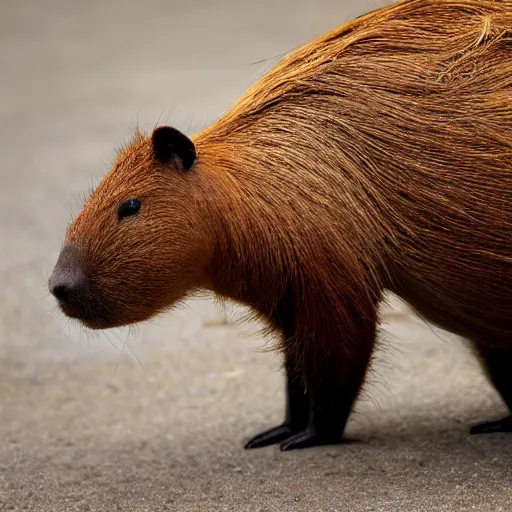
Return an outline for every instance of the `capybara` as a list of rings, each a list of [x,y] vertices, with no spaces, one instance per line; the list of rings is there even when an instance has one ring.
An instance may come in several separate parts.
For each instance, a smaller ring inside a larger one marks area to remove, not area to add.
[[[159,126],[150,134],[137,133],[70,225],[49,286],[65,314],[96,330],[142,322],[171,308],[195,292],[205,290],[249,306],[278,337],[287,377],[285,422],[250,439],[247,448],[279,443],[282,450],[342,442],[347,419],[364,381],[375,344],[379,302],[385,289],[395,293],[427,320],[472,342],[493,384],[512,410],[512,4],[498,0],[406,0],[364,15],[297,49],[262,77],[216,122],[191,138],[170,126]],[[472,432],[512,431],[511,417],[473,427]]]

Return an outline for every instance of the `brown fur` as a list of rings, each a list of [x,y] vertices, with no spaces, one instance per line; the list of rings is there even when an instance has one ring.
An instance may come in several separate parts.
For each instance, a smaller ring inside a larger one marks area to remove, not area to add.
[[[428,320],[478,343],[512,349],[512,4],[498,1],[462,0],[409,0],[369,13],[309,43],[290,55],[250,88],[242,98],[213,125],[193,137],[198,158],[190,173],[179,173],[154,161],[150,139],[140,135],[120,154],[112,171],[106,176],[69,229],[66,241],[81,247],[85,269],[98,285],[101,307],[110,313],[92,327],[105,327],[143,321],[203,287],[250,306],[276,328],[283,328],[275,313],[283,302],[295,310],[280,347],[304,374],[306,383],[330,356],[342,375],[365,371],[373,347],[378,303],[385,288],[396,292]],[[142,199],[142,215],[119,226],[115,209],[130,196]]]

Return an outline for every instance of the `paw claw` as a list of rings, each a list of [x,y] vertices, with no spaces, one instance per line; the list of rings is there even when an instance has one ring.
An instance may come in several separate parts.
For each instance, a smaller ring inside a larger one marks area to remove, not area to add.
[[[280,451],[288,451],[294,449],[301,449],[316,446],[320,446],[340,444],[342,443],[342,435],[330,435],[328,436],[319,434],[312,430],[306,430],[290,437],[281,443],[280,446]]]
[[[272,428],[261,433],[257,435],[252,438],[245,444],[244,449],[250,449],[264,447],[269,445],[278,443],[288,438],[294,434],[294,432],[287,424],[282,424],[282,425]]]
[[[512,433],[512,415],[507,417],[500,420],[481,423],[472,427],[469,434],[477,434],[500,433]]]

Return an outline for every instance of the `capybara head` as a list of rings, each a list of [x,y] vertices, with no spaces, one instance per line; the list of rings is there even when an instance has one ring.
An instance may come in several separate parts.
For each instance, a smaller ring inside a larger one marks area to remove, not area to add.
[[[199,282],[203,264],[208,255],[207,232],[203,223],[199,222],[200,213],[205,209],[194,183],[198,181],[195,146],[191,139],[174,128],[165,126],[155,129],[151,137],[137,136],[129,146],[121,151],[113,167],[89,198],[80,212],[68,228],[60,255],[49,281],[50,290],[67,316],[78,319],[88,327],[98,329],[121,326],[145,320],[178,301]]]

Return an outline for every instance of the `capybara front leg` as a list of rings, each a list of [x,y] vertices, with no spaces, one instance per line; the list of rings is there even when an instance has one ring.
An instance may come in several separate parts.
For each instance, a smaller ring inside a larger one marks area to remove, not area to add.
[[[498,349],[479,344],[478,348],[484,367],[491,381],[511,411],[512,411],[512,350]],[[477,434],[503,432],[512,432],[512,414],[502,419],[486,422],[473,426],[470,431],[471,434]]]
[[[301,375],[296,373],[293,368],[293,364],[289,361],[286,365],[286,403],[285,418],[282,424],[278,426],[265,431],[251,438],[245,445],[246,449],[263,447],[280,442],[305,429],[307,425],[309,416],[309,401]]]
[[[325,445],[338,444],[342,442],[346,424],[354,403],[362,386],[370,360],[375,340],[375,333],[376,327],[374,322],[365,322],[358,332],[356,343],[352,341],[350,350],[342,341],[326,353],[319,354],[313,364],[308,366],[307,380],[310,404],[310,412],[307,425],[305,429],[283,441],[279,447],[283,451]]]
[[[302,374],[297,371],[296,362],[292,352],[285,350],[286,390],[286,402],[285,417],[283,423],[259,434],[250,439],[245,445],[246,449],[263,447],[280,442],[303,430],[307,426],[309,415],[309,398],[306,392]],[[296,313],[295,304],[291,294],[286,294],[274,309],[271,315],[271,321],[282,333],[284,347],[294,338],[296,322]]]

